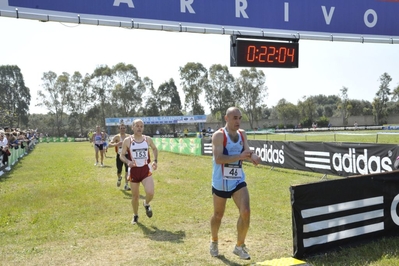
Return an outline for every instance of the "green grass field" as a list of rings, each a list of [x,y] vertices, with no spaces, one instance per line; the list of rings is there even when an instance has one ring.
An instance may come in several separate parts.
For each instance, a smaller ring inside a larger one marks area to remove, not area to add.
[[[251,224],[246,243],[252,257],[251,261],[240,260],[232,252],[236,239],[236,224],[238,213],[233,201],[229,201],[220,231],[219,240],[220,257],[214,258],[209,255],[210,219],[212,214],[211,177],[211,157],[201,156],[187,156],[160,152],[158,168],[154,174],[155,186],[155,197],[152,203],[154,216],[150,219],[145,216],[144,209],[140,205],[138,225],[131,225],[132,211],[130,203],[130,192],[116,187],[115,152],[110,149],[103,168],[94,166],[94,151],[90,144],[86,143],[41,143],[27,156],[21,159],[11,172],[0,177],[0,265],[248,265],[268,260],[291,257],[293,249],[291,211],[289,187],[293,185],[321,181],[322,174],[293,171],[246,164],[247,181],[251,199]],[[332,251],[319,256],[304,259],[313,265],[399,265],[399,238],[387,238],[353,247],[347,247],[339,251]]]

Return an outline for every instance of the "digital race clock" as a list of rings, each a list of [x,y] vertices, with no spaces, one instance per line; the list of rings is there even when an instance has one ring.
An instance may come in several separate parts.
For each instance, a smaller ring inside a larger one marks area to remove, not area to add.
[[[289,42],[290,41],[272,41],[250,40],[233,39],[231,46],[232,51],[231,56],[231,66],[246,67],[262,67],[285,68],[298,68],[299,49],[299,45],[297,40]]]

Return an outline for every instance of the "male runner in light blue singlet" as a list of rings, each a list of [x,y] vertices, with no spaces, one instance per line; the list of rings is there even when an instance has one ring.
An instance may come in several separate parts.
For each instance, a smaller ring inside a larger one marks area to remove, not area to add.
[[[212,188],[214,211],[211,221],[211,230],[212,238],[210,246],[210,254],[213,256],[219,256],[218,245],[218,233],[225,210],[227,199],[232,197],[239,210],[239,216],[237,224],[237,242],[233,252],[242,259],[250,259],[245,244],[246,235],[249,228],[250,218],[250,206],[249,195],[245,178],[245,174],[242,168],[242,161],[245,160],[251,161],[254,165],[260,164],[261,159],[249,149],[246,133],[243,129],[239,129],[242,116],[241,111],[235,107],[228,108],[225,116],[226,126],[216,131],[212,137],[213,159]]]

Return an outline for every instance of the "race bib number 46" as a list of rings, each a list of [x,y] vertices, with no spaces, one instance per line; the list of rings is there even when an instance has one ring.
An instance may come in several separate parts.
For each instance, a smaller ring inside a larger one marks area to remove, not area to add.
[[[233,180],[237,180],[241,179],[242,175],[242,169],[240,165],[225,164],[224,168],[224,172],[223,177],[224,179]]]

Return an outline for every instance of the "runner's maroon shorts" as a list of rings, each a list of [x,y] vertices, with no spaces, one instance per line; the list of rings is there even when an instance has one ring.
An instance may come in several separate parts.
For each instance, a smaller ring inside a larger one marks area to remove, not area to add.
[[[152,175],[152,173],[148,165],[141,167],[134,167],[130,168],[129,182],[130,181],[135,183],[139,183],[142,181],[147,177]]]

